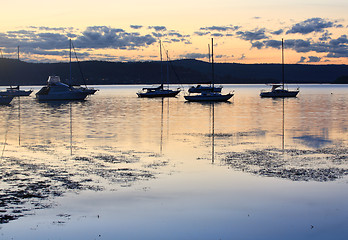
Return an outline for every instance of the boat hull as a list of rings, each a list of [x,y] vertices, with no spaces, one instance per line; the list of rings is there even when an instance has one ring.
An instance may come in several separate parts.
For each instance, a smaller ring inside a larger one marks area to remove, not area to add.
[[[71,93],[67,93],[61,94],[63,93],[51,94],[36,94],[36,99],[40,101],[52,101],[71,100],[84,100],[89,94],[85,92],[69,92]]]
[[[190,95],[184,96],[185,100],[192,102],[225,102],[229,100],[234,94],[230,93],[231,94],[224,94],[226,95],[220,94],[202,95]]]
[[[6,105],[10,104],[11,100],[12,102],[13,96],[0,96],[0,105]]]
[[[17,91],[2,91],[0,92],[0,96],[15,96],[13,97],[18,96],[28,96],[34,91],[30,90],[27,91],[21,90]]]
[[[281,98],[292,97],[296,97],[299,92],[298,90],[294,91],[284,90],[278,90],[276,91],[268,91],[270,92],[265,91],[260,93],[261,98],[262,97],[275,98]]]
[[[140,92],[137,93],[138,97],[143,98],[151,98],[168,97],[176,97],[176,95],[181,91],[179,90],[174,91],[172,90],[163,90],[163,91],[145,92],[144,93]]]

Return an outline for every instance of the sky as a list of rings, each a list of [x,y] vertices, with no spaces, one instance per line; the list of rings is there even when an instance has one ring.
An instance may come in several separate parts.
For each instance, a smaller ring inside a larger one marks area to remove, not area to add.
[[[159,60],[159,40],[163,45],[163,58],[172,60],[190,58],[207,61],[211,38],[214,38],[214,60],[218,62],[239,63],[281,63],[281,40],[284,39],[284,51],[285,63],[322,64],[348,64],[348,0],[245,0],[241,1],[229,0],[178,0],[174,1],[158,0],[130,0],[126,1],[108,0],[50,0],[2,0],[2,13],[0,17],[0,46],[2,57],[9,58],[17,58],[18,46],[21,60],[31,62],[69,62],[69,40],[71,38],[78,60],[133,61],[146,61]]]

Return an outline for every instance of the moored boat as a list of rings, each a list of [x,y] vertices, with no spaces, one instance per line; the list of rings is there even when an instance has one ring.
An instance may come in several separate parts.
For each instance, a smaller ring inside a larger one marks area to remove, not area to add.
[[[45,100],[43,101],[54,100],[83,100],[87,97],[88,93],[81,90],[68,85],[61,82],[59,76],[49,76],[47,83],[47,86],[42,87],[36,94],[36,98],[39,100]]]
[[[212,92],[221,92],[222,90],[222,86],[217,87],[213,86],[215,87],[209,86],[203,86],[199,84],[200,85],[195,86],[191,86],[188,90],[189,93],[200,93],[209,91]]]
[[[161,85],[157,87],[147,87],[143,88],[139,91],[136,93],[138,97],[143,98],[147,98],[166,97],[176,97],[179,92],[181,91],[179,87],[175,90],[173,90],[169,89],[169,81],[167,78],[168,83],[168,87],[166,88],[164,88],[163,79],[163,70],[162,51],[162,45],[161,41],[159,41],[160,49],[161,73]],[[167,63],[168,63],[169,59],[167,59]],[[167,53],[167,58],[168,58],[168,54]],[[168,70],[167,68],[167,72],[168,74]]]
[[[32,90],[21,90],[19,86],[14,87],[10,86],[12,87],[6,88],[6,91],[0,91],[0,96],[28,96],[34,91]]]
[[[292,97],[296,97],[299,92],[299,88],[298,88],[294,90],[285,89],[284,70],[284,42],[282,38],[282,83],[280,84],[268,84],[272,87],[270,91],[265,90],[261,90],[260,95],[262,97],[279,98]]]
[[[164,97],[175,97],[180,91],[180,89],[174,90],[169,89],[165,89],[164,90],[163,85],[161,85],[157,87],[153,87],[143,88],[141,91],[137,92],[138,97],[143,98],[147,98]]]
[[[213,38],[210,40],[212,41],[212,45],[211,49],[212,53],[211,55],[212,61],[211,60],[212,74],[212,81],[210,86],[205,88],[207,89],[205,90],[201,90],[195,93],[199,93],[197,94],[191,94],[193,90],[189,91],[189,95],[184,96],[185,100],[192,102],[223,102],[227,101],[232,97],[234,96],[234,92],[231,92],[227,94],[222,94],[221,92],[222,86],[218,88],[215,88],[214,83],[215,76],[214,69],[214,64],[213,43]],[[217,91],[214,90],[216,89]]]
[[[223,102],[228,101],[232,96],[233,98],[234,93],[223,94],[214,92],[210,92],[208,91],[206,92],[202,92],[201,94],[195,95],[187,95],[183,97],[188,101],[193,102]]]

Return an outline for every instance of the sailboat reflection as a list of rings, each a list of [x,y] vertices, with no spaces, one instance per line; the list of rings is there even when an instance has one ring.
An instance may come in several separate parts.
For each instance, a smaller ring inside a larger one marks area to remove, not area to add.
[[[160,127],[161,125],[160,136],[160,154],[162,154],[163,146],[163,120],[164,104],[164,98],[161,98],[161,122]]]
[[[56,112],[60,112],[65,115],[65,113],[69,114],[67,118],[66,117],[67,122],[63,123],[66,127],[61,129],[64,130],[66,131],[68,127],[69,129],[69,134],[68,132],[69,138],[69,144],[68,141],[64,141],[69,145],[67,146],[70,150],[70,155],[73,155],[73,104],[83,103],[85,101],[40,101],[40,105],[41,104],[47,108],[48,108],[51,114],[56,114]],[[68,138],[67,135],[66,138]],[[69,123],[69,127],[68,126]]]
[[[69,106],[69,118],[70,134],[70,154],[72,157],[73,153],[73,126],[72,122],[73,124],[72,117],[72,104],[70,101]]]
[[[160,128],[160,154],[162,154],[163,150],[164,140],[165,136],[169,137],[169,120],[170,102],[170,98],[161,98],[161,111]],[[165,101],[167,101],[167,105],[166,122],[166,133],[164,133],[165,119]]]
[[[284,154],[285,142],[285,102],[284,104],[285,99],[283,97],[282,102],[282,150]]]
[[[212,163],[214,163],[215,144],[214,140],[215,134],[215,104],[213,101],[210,105],[210,109],[211,123],[211,142],[212,148],[211,152],[212,156]]]
[[[20,102],[21,97],[19,95],[18,100],[18,143],[20,147],[21,144],[21,100]]]

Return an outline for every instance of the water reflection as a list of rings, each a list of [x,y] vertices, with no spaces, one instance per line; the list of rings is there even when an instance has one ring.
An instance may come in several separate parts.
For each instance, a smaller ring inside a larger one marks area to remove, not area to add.
[[[110,86],[106,91],[101,90],[98,95],[86,102],[52,103],[39,103],[30,98],[22,99],[18,108],[16,101],[10,106],[0,107],[0,132],[3,151],[0,166],[0,219],[2,223],[11,222],[1,226],[6,238],[22,239],[16,233],[31,234],[38,221],[41,227],[35,227],[35,236],[40,235],[42,239],[50,237],[47,233],[48,225],[53,238],[68,239],[83,232],[87,223],[93,227],[86,238],[102,233],[104,239],[113,239],[116,233],[129,238],[130,230],[142,225],[142,231],[136,231],[140,235],[147,232],[142,239],[178,238],[173,229],[187,229],[178,237],[183,239],[189,235],[196,239],[237,239],[244,235],[249,239],[257,239],[259,232],[250,233],[250,229],[257,225],[274,234],[274,229],[280,229],[275,239],[281,235],[288,236],[288,226],[296,224],[296,232],[303,233],[311,223],[319,230],[316,220],[325,215],[321,209],[328,207],[335,218],[330,218],[330,226],[341,226],[337,219],[346,219],[346,202],[345,181],[334,181],[347,175],[348,164],[347,153],[347,94],[322,96],[314,90],[308,95],[305,87],[300,98],[283,100],[259,99],[258,88],[243,86],[244,92],[233,99],[233,103],[186,103],[182,96],[172,99],[139,99],[133,94],[139,86],[121,87]],[[311,209],[307,219],[303,220],[303,213]],[[238,236],[230,233],[236,229],[240,230]],[[57,226],[57,218],[66,222]],[[17,221],[10,221],[22,216],[28,216]],[[35,211],[35,209],[54,208],[49,210]],[[303,221],[298,224],[298,215]],[[207,218],[211,220],[207,229]]]
[[[55,102],[39,103],[28,100],[18,106],[18,114],[14,115],[15,107],[10,107],[2,109],[5,126],[1,126],[4,138],[0,168],[0,177],[2,181],[0,189],[0,223],[5,223],[33,213],[34,209],[50,208],[55,205],[54,198],[62,196],[69,192],[78,192],[87,190],[94,191],[101,191],[131,186],[138,181],[143,181],[155,178],[161,168],[167,164],[166,160],[161,159],[159,155],[152,152],[130,149],[121,149],[116,146],[108,144],[96,144],[92,142],[86,142],[84,135],[85,129],[81,132],[81,113],[86,113],[92,105],[81,102]],[[161,126],[161,148],[162,150],[163,116],[163,101],[162,99]],[[103,130],[112,131],[112,128],[107,128],[107,124],[103,124]],[[98,128],[88,129],[98,135]],[[19,134],[19,142],[14,141],[17,134]],[[21,132],[25,130],[25,137],[21,138]],[[103,121],[104,116],[99,116],[98,121]],[[36,114],[29,115],[32,111]],[[18,123],[18,129],[14,128]],[[24,115],[25,121],[21,120]]]
[[[302,149],[287,147],[285,145],[286,133],[286,129],[292,128],[293,126],[286,125],[286,105],[292,103],[287,100],[282,98],[281,102],[273,102],[275,109],[279,103],[282,107],[282,120],[281,149],[275,148],[271,148],[249,149],[242,152],[230,152],[225,159],[225,163],[235,169],[259,175],[270,177],[284,178],[296,181],[317,181],[322,182],[335,180],[348,174],[348,155],[347,157],[348,148],[344,145],[337,143],[330,147],[324,147],[329,144],[333,144],[333,142],[324,137],[319,137],[307,135],[297,136],[293,136],[292,138],[299,141],[304,145],[313,149]]]

